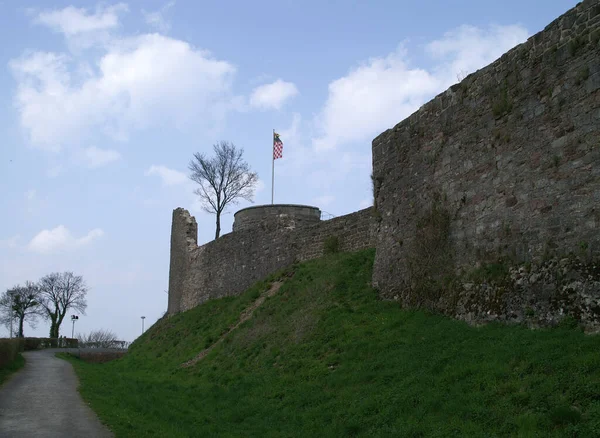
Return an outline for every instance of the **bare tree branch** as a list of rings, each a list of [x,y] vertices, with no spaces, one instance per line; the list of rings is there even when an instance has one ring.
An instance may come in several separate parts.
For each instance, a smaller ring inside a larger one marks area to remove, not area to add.
[[[215,240],[220,234],[220,216],[226,209],[228,205],[237,204],[241,198],[252,202],[256,185],[258,181],[258,175],[250,169],[249,165],[243,159],[243,150],[230,143],[222,141],[213,145],[214,157],[210,158],[203,154],[195,153],[188,167],[191,173],[189,178],[200,186],[193,192],[199,196],[203,210],[216,215],[216,225]]]

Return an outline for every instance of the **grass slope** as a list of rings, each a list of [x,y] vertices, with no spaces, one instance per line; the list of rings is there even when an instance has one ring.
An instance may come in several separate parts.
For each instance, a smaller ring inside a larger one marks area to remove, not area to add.
[[[17,354],[17,357],[11,362],[4,367],[0,368],[0,386],[14,373],[24,367],[25,363],[25,359],[21,354]]]
[[[600,337],[586,336],[575,329],[531,330],[492,324],[478,329],[444,317],[400,309],[396,303],[378,301],[376,292],[369,287],[374,252],[365,251],[352,254],[337,254],[294,267],[295,274],[243,324],[191,369],[178,366],[217,340],[239,318],[240,312],[268,288],[268,281],[257,284],[241,296],[212,301],[190,311],[159,321],[133,344],[127,357],[107,364],[89,364],[72,359],[81,380],[81,393],[99,415],[119,436],[249,436],[274,437],[337,436],[391,437],[504,436],[541,437],[569,436],[600,437]]]

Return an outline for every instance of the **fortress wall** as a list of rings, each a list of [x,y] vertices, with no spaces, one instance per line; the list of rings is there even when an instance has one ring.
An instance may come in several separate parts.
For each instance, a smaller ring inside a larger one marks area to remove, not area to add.
[[[176,209],[174,213],[172,242],[171,269],[168,314],[190,309],[210,299],[240,294],[254,283],[281,269],[294,263],[319,257],[323,255],[325,240],[330,237],[337,237],[340,251],[351,251],[374,247],[375,230],[372,209],[368,208],[354,213],[314,224],[295,228],[288,218],[283,218],[279,224],[269,217],[255,228],[235,231],[199,247],[195,246],[190,250],[182,252],[188,233],[197,233],[188,218],[190,213],[182,209]],[[187,230],[181,233],[181,223],[189,224]]]
[[[376,196],[376,210],[380,220],[373,280],[384,298],[397,299],[408,305],[425,305],[465,319],[488,319],[489,314],[500,319],[520,319],[525,303],[515,306],[511,295],[476,297],[462,289],[452,296],[422,296],[423,284],[446,284],[459,273],[505,258],[513,265],[539,266],[553,257],[563,259],[571,252],[590,258],[600,253],[600,0],[586,0],[551,23],[544,30],[438,96],[402,122],[373,140],[373,168]],[[600,284],[588,277],[585,298],[575,286],[572,294],[554,277],[542,285],[520,274],[508,278],[510,283],[525,278],[515,287],[533,303],[545,303],[539,311],[549,311],[559,294],[573,295],[553,311],[565,313],[574,301],[587,302],[585,313],[599,304]]]
[[[475,323],[498,320],[538,326],[554,324],[569,314],[590,330],[600,331],[600,0],[585,0],[524,43],[425,104],[420,110],[373,140],[373,175],[375,207],[345,216],[298,228],[290,215],[277,215],[256,223],[253,212],[246,212],[248,229],[240,229],[197,248],[195,220],[185,210],[176,209],[173,220],[169,293],[169,314],[189,309],[209,299],[239,294],[253,283],[286,266],[322,255],[326,240],[337,236],[342,252],[376,247],[373,283],[383,298],[397,300],[407,307],[424,307]]]
[[[190,266],[189,253],[197,247],[197,224],[195,218],[190,215],[189,212],[181,208],[178,208],[173,211],[172,222],[170,254],[169,286],[168,303],[168,309],[169,313],[175,313],[180,311],[180,304],[184,287],[184,281],[188,275]]]
[[[301,226],[310,225],[320,222],[321,218],[321,211],[315,207],[300,205],[277,204],[273,205],[263,205],[250,207],[237,211],[234,216],[233,231],[240,231],[252,228],[261,228],[268,227],[270,222],[280,222],[287,219],[290,226],[297,228]]]

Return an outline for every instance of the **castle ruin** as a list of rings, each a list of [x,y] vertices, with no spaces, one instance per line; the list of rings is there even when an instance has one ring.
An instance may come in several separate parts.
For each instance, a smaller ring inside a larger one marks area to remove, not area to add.
[[[254,282],[283,267],[322,255],[324,242],[329,236],[339,237],[342,252],[376,247],[373,281],[382,298],[399,301],[406,307],[424,307],[475,323],[491,321],[524,322],[531,326],[553,324],[570,315],[592,331],[600,328],[600,0],[585,0],[488,66],[472,74],[421,107],[417,112],[372,140],[375,207],[327,221],[317,220],[317,208],[302,206],[257,206],[237,212],[233,232],[198,248],[196,222],[183,208],[173,211],[169,289],[169,314],[187,310],[209,299],[239,294]]]

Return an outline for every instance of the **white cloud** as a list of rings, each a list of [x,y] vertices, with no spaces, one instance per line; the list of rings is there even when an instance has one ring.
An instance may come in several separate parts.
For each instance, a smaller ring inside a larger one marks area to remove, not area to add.
[[[51,29],[56,32],[64,35],[70,50],[76,52],[98,45],[106,45],[110,41],[111,35],[120,25],[120,15],[128,11],[128,5],[121,3],[110,6],[105,6],[101,5],[97,6],[95,12],[91,12],[84,8],[77,8],[72,5],[60,10],[43,11],[39,13],[34,9],[29,12],[35,15],[33,22],[39,25],[43,25]]]
[[[405,61],[406,51],[402,48],[384,58],[375,58],[353,70],[346,76],[329,83],[329,96],[317,122],[322,128],[324,135],[313,142],[317,149],[334,149],[338,144],[370,137],[384,126],[388,126],[404,118],[416,109],[424,100],[438,89],[440,85],[437,79],[430,73],[423,69],[409,68]]]
[[[446,88],[457,82],[457,76],[466,73],[471,73],[489,64],[520,43],[526,40],[529,34],[527,30],[521,26],[517,25],[499,26],[495,25],[486,30],[471,26],[464,25],[444,34],[443,38],[434,41],[426,46],[426,52],[439,63],[435,72],[442,82],[442,87]]]
[[[61,10],[57,10],[42,12],[38,15],[34,21],[35,23],[45,25],[56,31],[68,36],[72,36],[84,33],[91,32],[114,29],[119,25],[119,13],[125,12],[129,9],[126,4],[120,3],[109,7],[98,6],[95,13],[90,13],[84,8],[77,8],[69,6]]]
[[[171,26],[170,22],[165,18],[165,13],[175,5],[175,1],[170,1],[161,8],[159,11],[149,12],[142,10],[145,22],[149,25],[155,28],[160,32],[165,33],[169,31]]]
[[[29,189],[25,194],[25,196],[28,201],[33,201],[36,196],[36,190],[34,189]]]
[[[94,146],[84,149],[82,156],[88,167],[93,168],[101,167],[115,161],[119,160],[121,157],[120,153],[116,151],[107,149],[101,149]]]
[[[320,133],[313,141],[313,147],[320,150],[335,148],[339,144],[355,141],[363,141],[369,139],[402,120],[415,111],[429,99],[457,81],[457,75],[471,72],[488,64],[519,43],[527,39],[528,31],[520,26],[494,26],[486,30],[468,26],[463,26],[426,45],[425,50],[437,63],[432,69],[428,70],[411,66],[408,61],[407,51],[403,46],[385,57],[374,58],[353,69],[345,76],[330,83],[328,98],[322,110],[315,121]]]
[[[41,254],[49,254],[59,252],[65,250],[72,250],[89,244],[104,234],[102,230],[97,228],[92,230],[85,235],[79,238],[75,238],[65,226],[60,225],[51,230],[43,230],[39,233],[28,243],[28,250]]]
[[[12,60],[9,65],[17,81],[15,105],[19,113],[21,126],[29,135],[31,143],[38,148],[58,152],[62,147],[83,141],[92,134],[104,133],[115,139],[126,141],[131,130],[164,124],[180,128],[193,121],[203,120],[209,130],[219,126],[227,112],[234,107],[236,100],[231,94],[231,83],[236,70],[230,63],[212,58],[208,52],[196,49],[186,42],[156,34],[148,34],[129,38],[111,40],[104,53],[96,62],[97,68],[92,68],[76,56],[44,52],[25,53],[20,58]]]
[[[292,83],[278,79],[274,82],[256,87],[253,91],[250,98],[250,106],[260,109],[280,109],[283,105],[285,101],[297,95],[298,93],[297,87]]]
[[[164,166],[160,165],[152,165],[145,173],[146,177],[147,176],[155,175],[160,177],[164,186],[169,186],[183,184],[188,182],[188,177],[182,172],[168,168]]]

